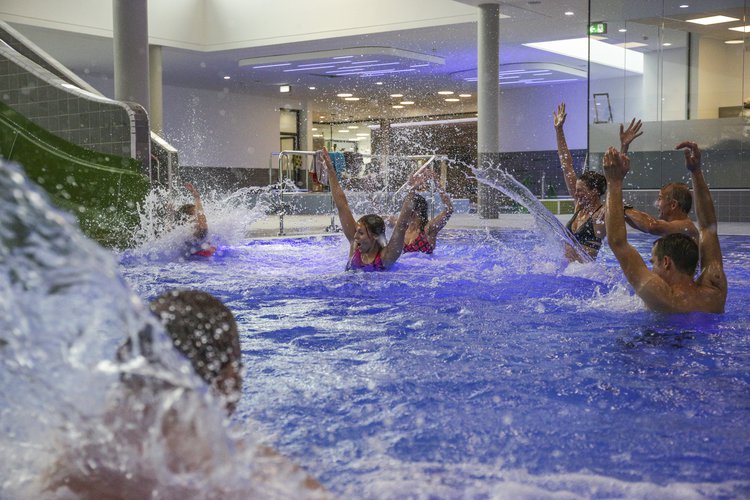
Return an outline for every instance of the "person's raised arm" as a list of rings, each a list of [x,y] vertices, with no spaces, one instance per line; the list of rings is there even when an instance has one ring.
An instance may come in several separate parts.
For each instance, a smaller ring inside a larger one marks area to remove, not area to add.
[[[630,143],[638,137],[644,133],[641,131],[642,125],[641,119],[637,121],[634,117],[627,129],[623,129],[623,124],[620,124],[620,136],[621,148],[620,153],[627,154],[629,147]]]
[[[193,195],[194,201],[195,223],[194,236],[199,239],[204,239],[208,232],[207,218],[206,219],[200,194],[196,188],[194,187],[192,183],[186,183],[185,188]]]
[[[563,172],[566,185],[570,196],[574,198],[577,178],[573,166],[572,157],[568,148],[563,128],[566,117],[565,104],[561,103],[553,114],[553,121],[556,132],[556,137],[558,154]]]
[[[449,220],[454,210],[454,209],[450,195],[437,185],[438,193],[443,203],[445,208],[429,222],[425,229],[426,234],[430,236],[436,237],[439,231],[443,229]]]
[[[325,146],[320,153],[321,157],[325,164],[328,174],[328,180],[334,202],[337,208],[343,232],[349,241],[353,241],[357,225],[348,203],[346,196],[337,179],[335,168]]]
[[[604,173],[607,180],[606,210],[605,221],[608,243],[619,263],[627,280],[649,308],[660,310],[665,310],[668,306],[666,299],[669,295],[669,286],[655,274],[649,270],[637,250],[629,244],[625,225],[623,200],[622,191],[624,178],[629,169],[629,159],[611,146],[605,154],[603,162]]]
[[[709,276],[710,282],[715,286],[726,291],[726,278],[723,271],[723,264],[717,229],[717,221],[711,195],[701,169],[701,153],[696,143],[687,141],[677,145],[675,149],[684,149],[686,166],[691,173],[696,214],[699,228],[699,249],[702,271],[701,276],[710,271],[714,276]]]
[[[388,268],[398,259],[403,251],[406,230],[409,224],[414,208],[414,186],[412,186],[405,198],[397,221],[390,239],[381,252],[381,259],[384,267]]]

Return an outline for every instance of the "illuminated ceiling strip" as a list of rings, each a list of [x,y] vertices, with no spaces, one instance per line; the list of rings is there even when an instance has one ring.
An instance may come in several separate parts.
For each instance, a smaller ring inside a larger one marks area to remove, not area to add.
[[[367,56],[376,56],[391,57],[416,61],[445,65],[445,59],[437,56],[406,50],[390,47],[370,46],[368,47],[355,47],[299,53],[285,54],[252,58],[241,59],[237,62],[240,67],[292,62],[334,58],[340,59]]]
[[[290,69],[286,69],[282,71],[284,72],[291,72],[310,71],[314,70],[331,68],[335,68],[336,66],[332,64],[328,64],[330,65],[326,65],[311,67],[300,68]]]
[[[639,52],[583,37],[583,38],[561,40],[545,42],[526,43],[525,46],[586,61],[635,73],[643,74],[644,55]]]

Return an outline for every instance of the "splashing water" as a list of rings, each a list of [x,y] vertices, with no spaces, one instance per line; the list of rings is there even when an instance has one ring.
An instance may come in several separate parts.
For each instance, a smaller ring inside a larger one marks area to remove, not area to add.
[[[524,185],[519,182],[506,170],[501,169],[490,164],[486,164],[479,168],[471,168],[477,181],[501,192],[526,208],[533,217],[544,234],[548,235],[562,247],[566,245],[571,247],[581,262],[592,262],[591,257],[551,212]]]
[[[257,453],[257,438],[248,432],[242,441],[232,436],[219,404],[193,372],[188,362],[176,353],[162,329],[119,276],[113,255],[82,235],[70,217],[51,207],[43,191],[28,181],[17,165],[0,163],[0,409],[3,431],[0,435],[0,452],[5,459],[0,471],[2,498],[53,498],[77,496],[95,498],[113,494],[134,497],[163,497],[244,498],[260,495],[283,497],[308,496],[301,486],[301,473],[277,456]],[[117,347],[128,337],[133,344],[127,362],[116,362]]]
[[[154,188],[146,197],[142,206],[138,207],[140,222],[134,236],[135,248],[127,253],[132,256],[154,260],[172,260],[184,257],[184,243],[192,238],[192,228],[188,225],[174,225],[174,210],[183,204],[192,203],[192,197],[183,189],[175,192],[161,188]],[[215,246],[239,245],[246,237],[247,232],[253,223],[266,218],[268,214],[278,211],[280,204],[280,196],[273,186],[260,188],[246,187],[227,194],[210,191],[201,196],[204,210],[209,223],[209,241]]]

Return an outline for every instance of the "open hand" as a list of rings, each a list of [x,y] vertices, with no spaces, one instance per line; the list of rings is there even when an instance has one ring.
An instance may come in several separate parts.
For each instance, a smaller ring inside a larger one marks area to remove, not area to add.
[[[603,167],[605,176],[608,181],[613,180],[622,180],[628,172],[630,168],[630,161],[628,157],[613,147],[609,147],[603,158]]]
[[[197,190],[192,183],[188,182],[183,186],[188,190],[188,191],[194,195],[195,195],[199,194]]]
[[[324,146],[320,153],[320,156],[324,162],[325,165],[329,173],[335,175],[335,169],[333,163],[327,150]]]
[[[686,167],[692,172],[700,170],[701,166],[701,152],[698,146],[695,142],[686,141],[677,145],[674,149],[684,149],[686,163]]]
[[[634,117],[627,129],[623,129],[623,124],[620,124],[620,139],[622,152],[627,152],[629,146],[632,141],[643,134],[641,130],[642,124],[641,120],[636,121]]]
[[[565,103],[559,103],[557,110],[553,114],[553,119],[554,127],[557,129],[561,128],[564,124],[566,118]]]

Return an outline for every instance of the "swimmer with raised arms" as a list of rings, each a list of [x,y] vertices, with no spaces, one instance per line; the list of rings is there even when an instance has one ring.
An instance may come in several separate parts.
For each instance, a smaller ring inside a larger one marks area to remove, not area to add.
[[[382,271],[391,267],[400,256],[403,251],[405,235],[408,224],[414,210],[414,192],[417,186],[424,181],[423,177],[417,176],[412,176],[409,181],[410,188],[404,200],[401,211],[392,234],[390,241],[386,241],[385,232],[385,222],[381,216],[374,214],[363,215],[359,220],[355,220],[348,203],[346,196],[337,179],[335,169],[325,147],[319,154],[327,169],[330,188],[337,209],[344,234],[350,243],[349,259],[346,270]]]
[[[696,143],[684,142],[677,145],[675,149],[684,149],[686,165],[691,174],[699,226],[699,240],[697,244],[691,237],[680,233],[673,233],[658,239],[652,247],[651,258],[653,269],[649,270],[637,250],[627,242],[622,194],[623,180],[630,168],[630,162],[627,156],[610,147],[605,155],[603,164],[609,187],[607,198],[606,222],[609,245],[617,259],[628,281],[648,308],[656,311],[674,313],[699,312],[724,313],[727,293],[727,283],[717,231],[717,222],[712,199],[701,169],[701,153]],[[700,258],[702,270],[697,279],[692,279]]]

